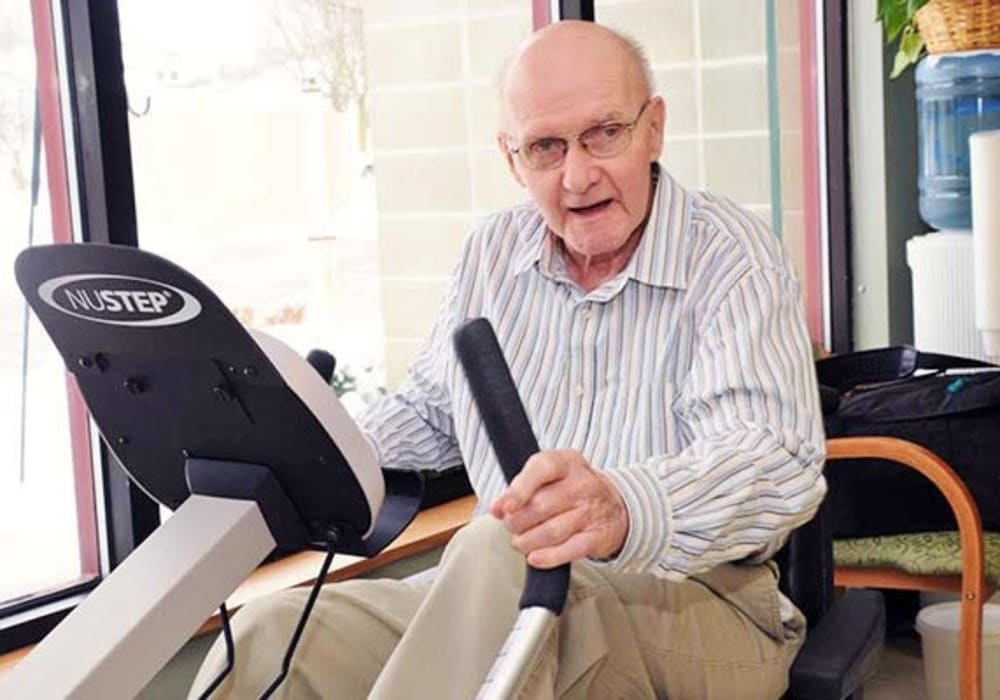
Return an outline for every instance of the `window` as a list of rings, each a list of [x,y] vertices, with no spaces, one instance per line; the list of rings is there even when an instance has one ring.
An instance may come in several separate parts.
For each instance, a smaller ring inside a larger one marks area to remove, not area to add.
[[[0,614],[23,608],[70,586],[96,578],[99,572],[95,509],[86,432],[79,429],[85,423],[60,357],[43,329],[29,313],[12,274],[15,256],[27,246],[54,242],[53,209],[48,186],[61,178],[46,171],[46,155],[42,137],[42,126],[59,134],[57,94],[37,92],[35,43],[33,39],[31,7],[26,3],[7,3],[0,7],[0,225],[4,232],[0,264],[8,272],[0,277],[0,333],[4,339],[0,346],[0,390],[7,404],[0,430],[5,459],[0,469],[0,548],[4,553],[4,565],[0,570]],[[55,56],[45,54],[41,74],[50,69]],[[68,235],[68,226],[59,235]]]
[[[382,384],[382,356],[370,125],[367,109],[361,10],[359,4],[319,0],[289,2],[164,2],[152,5],[144,0],[123,0],[119,3],[140,246],[182,265],[205,282],[246,325],[277,335],[303,354],[315,346],[331,350],[337,358],[341,380],[365,387]]]
[[[497,110],[494,77],[503,58],[531,28],[531,6],[523,0],[462,4],[460,9],[437,9],[424,3],[337,0],[183,1],[152,5],[144,0],[119,0],[140,246],[183,265],[212,288],[245,324],[279,336],[302,354],[318,346],[337,356],[340,380],[359,389],[343,397],[349,410],[355,410],[379,388],[397,384],[416,345],[429,329],[458,249],[476,216],[523,197],[507,174],[494,143]]]

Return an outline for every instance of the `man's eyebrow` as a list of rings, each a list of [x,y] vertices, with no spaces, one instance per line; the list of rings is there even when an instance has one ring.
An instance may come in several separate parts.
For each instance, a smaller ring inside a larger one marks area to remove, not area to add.
[[[552,131],[546,132],[527,132],[524,136],[522,143],[531,143],[539,140],[553,138],[565,138],[566,134],[581,133],[589,129],[603,125],[613,123],[625,123],[629,118],[619,111],[613,110],[605,113],[603,117],[591,120],[584,128],[575,132],[556,132]]]

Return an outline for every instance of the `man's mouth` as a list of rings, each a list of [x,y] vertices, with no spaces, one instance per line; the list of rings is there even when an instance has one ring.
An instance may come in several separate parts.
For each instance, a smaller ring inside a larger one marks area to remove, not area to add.
[[[568,211],[578,215],[588,216],[602,212],[610,206],[612,202],[612,199],[605,199],[589,205],[576,207],[567,207]]]

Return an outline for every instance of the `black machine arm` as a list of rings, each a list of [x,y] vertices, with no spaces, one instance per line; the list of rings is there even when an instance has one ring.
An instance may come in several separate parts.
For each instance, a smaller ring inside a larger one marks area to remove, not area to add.
[[[514,479],[530,456],[540,450],[495,334],[488,320],[478,318],[465,323],[455,332],[454,343],[457,355],[465,373],[475,402],[508,483]],[[538,569],[529,565],[526,582],[520,605],[522,609],[535,606],[546,608],[559,615],[564,605],[568,586],[570,567],[566,564],[553,569]]]

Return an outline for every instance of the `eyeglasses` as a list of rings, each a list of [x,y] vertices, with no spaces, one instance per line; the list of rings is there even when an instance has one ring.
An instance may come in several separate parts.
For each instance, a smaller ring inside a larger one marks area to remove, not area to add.
[[[587,153],[597,158],[608,158],[618,155],[628,148],[631,142],[632,132],[651,100],[647,100],[642,106],[634,119],[629,122],[609,122],[596,125],[585,130],[574,136],[559,137],[555,136],[542,137],[518,146],[508,141],[507,148],[510,153],[519,155],[526,166],[534,170],[544,170],[559,167],[564,161],[571,141],[577,140]]]

